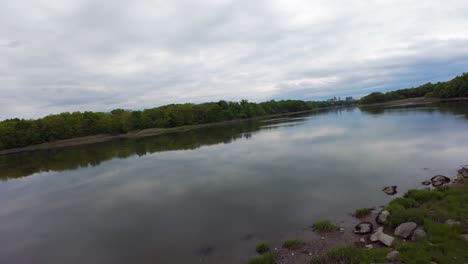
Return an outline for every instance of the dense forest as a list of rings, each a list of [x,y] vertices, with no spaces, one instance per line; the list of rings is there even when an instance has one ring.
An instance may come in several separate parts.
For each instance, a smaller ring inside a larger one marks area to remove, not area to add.
[[[409,98],[421,97],[425,96],[428,97],[445,98],[464,97],[468,97],[468,73],[465,73],[460,76],[458,76],[451,80],[446,82],[439,82],[434,84],[428,83],[418,87],[398,90],[384,93],[379,92],[375,92],[368,95],[360,99],[359,104],[366,104],[379,103]]]
[[[188,125],[194,125],[249,118],[275,114],[311,110],[323,107],[336,106],[353,103],[341,101],[335,102],[320,102],[293,100],[273,101],[254,103],[243,100],[239,102],[231,102],[223,101],[198,104],[174,104],[138,111],[133,111],[117,109],[108,113],[98,112],[78,112],[50,115],[37,120],[11,119],[0,122],[0,150],[21,147],[64,139],[101,134],[120,134],[135,130],[150,128],[167,128]]]

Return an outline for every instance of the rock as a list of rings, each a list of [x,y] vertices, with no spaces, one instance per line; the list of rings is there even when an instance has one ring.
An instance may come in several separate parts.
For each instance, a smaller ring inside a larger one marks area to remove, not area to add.
[[[461,237],[468,241],[468,234],[462,234]]]
[[[450,181],[452,180],[448,177],[441,175],[437,175],[433,177],[432,176],[431,181],[433,186],[436,187],[452,182]]]
[[[397,186],[388,186],[384,188],[383,187],[382,191],[389,195],[393,195],[397,193]]]
[[[386,234],[382,233],[380,237],[379,238],[379,242],[388,247],[391,247],[393,243],[394,239],[395,238],[391,236]]]
[[[391,252],[387,254],[386,259],[391,261],[396,260],[397,256],[398,258],[399,252],[397,251],[391,251]]]
[[[421,228],[417,228],[413,233],[411,237],[411,238],[412,241],[416,241],[422,238],[426,237],[426,232]]]
[[[431,185],[431,181],[423,181],[422,184],[426,186]]]
[[[390,217],[390,212],[386,210],[384,210],[380,212],[376,219],[376,222],[379,224],[384,224],[387,219],[389,215]]]
[[[373,231],[373,227],[372,223],[368,222],[361,222],[355,226],[355,230],[354,232],[358,234],[367,234]]]
[[[379,241],[379,242],[388,247],[390,247],[392,244],[394,240],[394,238],[393,237],[383,233],[383,227],[380,227],[376,229],[376,230],[370,237],[370,241],[375,242]]]
[[[339,228],[339,232],[344,232],[346,230],[343,228]]]
[[[464,166],[459,170],[458,171],[458,178],[468,178],[468,165],[467,165],[465,166]]]
[[[417,227],[417,224],[413,222],[407,222],[401,224],[394,230],[394,234],[399,237],[407,239],[406,238],[410,237],[413,232]]]
[[[366,243],[366,239],[362,237],[362,239],[361,237],[359,241],[362,243]]]
[[[445,221],[445,224],[450,226],[459,225],[461,224],[460,221],[456,221],[451,219],[449,219]]]
[[[373,242],[375,242],[379,241],[379,239],[381,235],[383,232],[383,227],[378,227],[370,237],[369,240]]]
[[[369,244],[364,246],[366,247],[364,248],[371,249],[373,248],[373,245],[371,244]]]

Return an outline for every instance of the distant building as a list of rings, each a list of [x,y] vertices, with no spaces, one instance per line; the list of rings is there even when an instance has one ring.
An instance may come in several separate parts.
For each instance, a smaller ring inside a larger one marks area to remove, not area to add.
[[[335,102],[338,100],[336,99],[338,98],[334,97],[327,100],[327,101],[331,102]]]
[[[350,97],[346,97],[346,101],[350,101],[354,100],[352,96],[348,96]]]

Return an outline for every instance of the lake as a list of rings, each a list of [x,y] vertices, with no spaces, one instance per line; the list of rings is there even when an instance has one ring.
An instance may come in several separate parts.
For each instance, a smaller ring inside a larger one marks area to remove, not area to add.
[[[421,181],[438,174],[454,177],[458,166],[468,163],[468,102],[453,102],[420,106],[365,110],[356,108],[326,110],[305,114],[228,124],[144,138],[115,140],[91,145],[0,156],[0,263],[243,263],[254,254],[254,244],[262,239],[278,246],[282,239],[289,238],[319,220],[348,221],[350,213],[357,208],[383,205],[392,198],[381,191],[384,186],[397,185],[400,194],[409,188],[421,188]]]

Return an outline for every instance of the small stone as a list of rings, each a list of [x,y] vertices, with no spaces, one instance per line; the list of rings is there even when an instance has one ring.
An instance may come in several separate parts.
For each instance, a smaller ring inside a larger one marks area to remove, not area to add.
[[[364,248],[371,249],[373,248],[373,245],[371,244],[369,244],[364,246],[366,247]]]
[[[450,226],[459,225],[461,224],[460,221],[456,221],[451,219],[449,219],[445,221],[445,224]]]
[[[325,237],[321,237],[322,240],[325,240]]]
[[[410,237],[413,232],[417,227],[417,224],[413,222],[408,222],[400,224],[396,229],[395,228],[394,234],[399,237],[402,238],[406,239],[406,238]]]
[[[354,232],[358,234],[367,234],[373,231],[373,227],[372,223],[368,222],[362,222],[355,226],[355,230]]]
[[[397,186],[388,186],[384,188],[383,187],[382,191],[389,195],[393,195],[397,193]]]
[[[426,237],[426,232],[421,228],[417,228],[413,233],[411,237],[411,238],[412,241],[416,241],[422,238]]]
[[[340,233],[341,232],[344,232],[346,230],[343,228],[339,228]]]
[[[362,239],[361,237],[359,241],[362,243],[366,243],[366,239],[362,237]]]
[[[461,237],[468,241],[468,234],[462,234]]]
[[[294,252],[292,252],[291,255],[294,256]]]
[[[431,185],[431,181],[423,181],[422,184],[427,186],[430,185]]]
[[[398,258],[399,252],[397,251],[391,251],[391,252],[387,254],[386,258],[391,261],[396,260],[397,256]]]
[[[386,210],[384,210],[380,212],[376,219],[376,222],[380,224],[386,223],[385,222],[390,215],[390,212]]]

